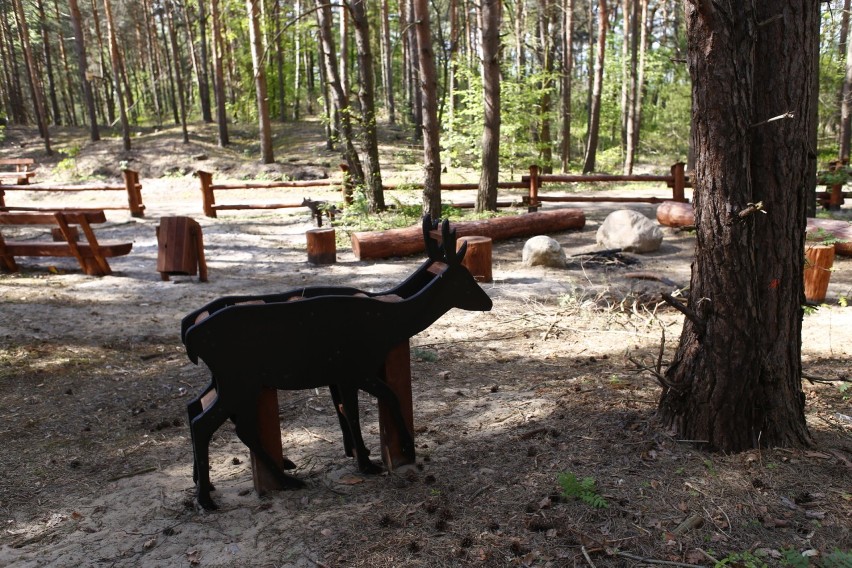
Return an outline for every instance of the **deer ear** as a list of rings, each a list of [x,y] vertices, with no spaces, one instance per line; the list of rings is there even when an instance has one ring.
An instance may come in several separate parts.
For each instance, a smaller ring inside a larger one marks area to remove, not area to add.
[[[430,215],[427,214],[422,217],[422,227],[426,251],[429,258],[434,261],[438,262],[443,260],[442,252],[436,240],[431,235],[431,231],[437,227],[437,222],[432,220]]]

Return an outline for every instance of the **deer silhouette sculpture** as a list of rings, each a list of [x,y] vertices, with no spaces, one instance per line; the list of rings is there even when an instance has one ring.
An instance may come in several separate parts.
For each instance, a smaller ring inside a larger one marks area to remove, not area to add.
[[[197,500],[206,510],[217,507],[210,496],[209,443],[215,431],[229,418],[234,424],[237,437],[271,470],[283,488],[301,488],[305,482],[285,473],[262,448],[257,422],[257,402],[263,387],[296,390],[329,386],[341,409],[341,426],[361,470],[372,473],[378,467],[371,463],[360,430],[357,401],[359,389],[387,402],[402,439],[402,453],[410,459],[414,458],[413,436],[406,426],[396,394],[382,381],[385,359],[395,346],[424,330],[452,308],[480,311],[490,310],[492,301],[461,263],[467,248],[464,244],[456,253],[456,235],[444,220],[440,247],[426,230],[436,225],[425,217],[424,230],[429,260],[401,285],[380,295],[365,293],[353,288],[307,288],[265,297],[230,297],[214,302],[183,319],[182,334],[189,358],[196,364],[200,358],[210,369],[212,378],[205,394],[215,390],[215,398],[205,409],[198,398],[189,407]]]

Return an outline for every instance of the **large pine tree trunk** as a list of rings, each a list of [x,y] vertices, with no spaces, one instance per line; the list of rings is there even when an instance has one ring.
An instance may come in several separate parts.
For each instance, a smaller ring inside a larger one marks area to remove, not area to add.
[[[198,7],[199,47],[199,73],[198,77],[199,85],[199,94],[202,111],[202,118],[205,123],[213,123],[210,93],[209,63],[207,39],[207,16],[205,10],[205,4],[206,0],[198,0]]]
[[[599,137],[602,89],[606,44],[606,36],[608,25],[608,16],[606,0],[599,0],[597,53],[595,59],[590,105],[590,116],[588,130],[588,138],[583,173],[589,173],[594,171],[596,166],[596,156]]]
[[[37,0],[36,5],[39,16],[39,24],[42,42],[44,69],[47,75],[48,83],[48,94],[51,105],[51,112],[54,125],[61,125],[61,114],[57,94],[55,75],[53,67],[53,60],[51,52],[51,43],[49,29],[44,6],[43,0]]]
[[[373,75],[374,70],[367,13],[366,0],[352,0],[350,4],[356,39],[359,79],[360,86],[358,95],[361,108],[363,136],[363,144],[366,156],[366,165],[365,178],[368,200],[371,212],[384,210],[385,206],[379,160],[379,153],[377,133],[377,122],[375,110],[375,94]]]
[[[166,1],[165,6],[167,14],[169,37],[172,53],[172,57],[174,61],[175,80],[177,88],[181,127],[182,127],[182,138],[184,143],[189,143],[186,115],[186,102],[184,82],[180,58],[174,14],[174,6],[172,2]]]
[[[249,35],[252,60],[258,118],[261,153],[261,161],[266,164],[274,162],[270,117],[269,112],[268,94],[265,67],[263,61],[264,52],[260,21],[260,4],[263,0],[246,0],[246,8],[249,21]]]
[[[218,0],[211,0],[211,10],[212,37],[214,69],[214,87],[218,132],[218,146],[223,147],[229,145],[229,137],[227,125],[226,98],[224,75],[224,47]]]
[[[316,0],[316,14],[321,45],[323,53],[323,64],[327,86],[334,100],[334,106],[337,110],[340,124],[340,132],[344,146],[344,155],[349,168],[349,173],[356,185],[364,182],[364,175],[360,159],[354,144],[348,100],[344,92],[340,79],[332,32],[332,17],[330,5],[322,0]]]
[[[432,45],[428,0],[414,0],[414,18],[416,22],[416,29],[420,77],[420,89],[422,96],[424,168],[423,213],[428,214],[434,219],[441,217],[441,174],[439,129],[437,107],[437,75],[434,51]]]
[[[43,93],[37,72],[29,38],[29,33],[22,2],[22,0],[13,0],[14,7],[18,20],[19,29],[22,48],[28,73],[28,77],[40,133],[44,141],[46,155],[52,155],[46,112]]]
[[[107,30],[108,40],[110,48],[110,56],[113,84],[114,90],[118,103],[120,121],[122,126],[122,137],[124,149],[129,151],[131,147],[130,127],[121,87],[120,58],[120,54],[117,39],[115,32],[114,22],[110,0],[103,0]]]
[[[573,64],[573,22],[574,0],[562,0],[562,72],[561,107],[562,113],[560,154],[562,171],[566,174],[569,170],[569,165],[571,157],[571,99]]]
[[[391,40],[389,20],[389,11],[388,0],[382,0],[381,13],[381,37],[382,57],[383,81],[386,109],[388,113],[388,120],[390,125],[396,124],[396,113],[394,92],[393,71],[393,54],[391,44]]]
[[[90,138],[93,141],[100,141],[99,128],[97,120],[95,103],[93,91],[91,83],[87,75],[87,59],[84,40],[81,16],[77,0],[68,0],[75,39],[75,48],[77,56],[78,72],[82,90],[82,96],[87,112],[89,124]]]
[[[497,187],[499,172],[499,146],[501,119],[501,101],[499,56],[500,44],[501,4],[500,0],[483,0],[481,4],[482,16],[482,67],[484,110],[484,126],[482,142],[481,173],[476,204],[476,212],[497,211]]]
[[[801,389],[801,336],[806,188],[809,168],[811,105],[817,104],[810,91],[815,66],[813,54],[818,45],[818,0],[783,0],[769,4],[727,3],[724,15],[712,0],[687,3],[688,58],[693,87],[693,137],[697,153],[695,172],[697,245],[690,288],[687,319],[658,405],[663,423],[673,428],[679,438],[700,442],[708,449],[730,452],[759,447],[806,445],[810,440],[804,417],[804,396]],[[750,204],[763,202],[766,213],[749,214]]]

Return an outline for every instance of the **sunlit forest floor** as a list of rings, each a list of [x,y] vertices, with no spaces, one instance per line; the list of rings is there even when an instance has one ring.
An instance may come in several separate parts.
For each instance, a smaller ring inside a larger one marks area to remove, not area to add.
[[[603,260],[581,254],[596,250],[595,230],[615,205],[584,205],[586,227],[553,235],[572,260],[565,270],[522,265],[523,238],[494,244],[494,282],[482,285],[495,302],[491,313],[453,311],[412,340],[417,466],[402,472],[364,477],[344,454],[334,410],[324,390],[279,393],[283,446],[308,488],[259,497],[253,492],[248,452],[225,424],[211,444],[211,474],[220,510],[206,514],[195,507],[185,405],[209,380],[208,371],[189,362],[179,339],[179,318],[210,300],[223,295],[266,293],[317,284],[344,284],[377,291],[397,283],[418,266],[422,256],[361,262],[341,240],[336,264],[317,268],[307,263],[304,232],[314,225],[307,209],[223,212],[217,220],[203,217],[195,170],[207,169],[222,179],[270,179],[297,174],[338,176],[339,155],[325,148],[320,123],[276,125],[276,164],[260,165],[252,132],[233,132],[234,147],[217,148],[215,126],[193,124],[189,146],[181,142],[180,129],[140,130],[129,153],[117,138],[91,144],[81,129],[51,129],[56,155],[48,159],[32,130],[11,129],[0,147],[0,157],[34,156],[43,183],[117,180],[122,166],[139,170],[147,215],[139,219],[111,210],[99,238],[134,242],[131,254],[110,260],[114,275],[98,278],[83,276],[72,259],[22,258],[18,274],[0,273],[0,475],[0,565],[23,566],[629,566],[798,565],[848,566],[852,542],[852,389],[846,388],[852,351],[852,260],[838,257],[825,304],[803,318],[803,363],[808,424],[815,444],[805,449],[768,448],[735,455],[710,454],[662,429],[654,414],[660,387],[647,368],[672,358],[683,317],[657,300],[672,285],[629,276],[637,271],[663,276],[681,288],[688,286],[694,236],[667,228],[659,252]],[[186,276],[163,282],[156,270],[156,226],[163,215],[188,215],[201,222],[210,273],[208,284]],[[400,130],[383,129],[383,162],[388,180],[417,181],[420,148]],[[42,196],[7,193],[7,202],[28,198],[40,205],[89,205],[114,198],[88,194]],[[375,401],[363,395],[361,411],[366,444],[379,456]],[[340,199],[333,191],[256,192],[252,199]],[[454,181],[477,181],[475,170],[447,168]],[[653,218],[653,205],[631,205]],[[580,482],[564,492],[560,477]],[[662,174],[669,164],[645,166]]]

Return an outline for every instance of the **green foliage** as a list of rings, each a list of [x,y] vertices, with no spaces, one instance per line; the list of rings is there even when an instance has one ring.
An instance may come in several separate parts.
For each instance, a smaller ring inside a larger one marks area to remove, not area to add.
[[[817,228],[817,231],[809,231],[806,235],[806,243],[812,245],[833,245],[839,243],[845,243],[846,241],[835,236],[822,228]]]
[[[722,559],[715,564],[715,568],[720,568],[726,566],[735,566],[738,568],[767,568],[767,563],[752,553],[747,551],[740,553],[734,553],[727,556]]]
[[[579,499],[591,506],[597,508],[608,508],[608,503],[602,496],[597,493],[595,478],[589,477],[578,479],[573,473],[567,472],[559,473],[558,482],[563,490],[562,495],[567,498],[572,498]]]

